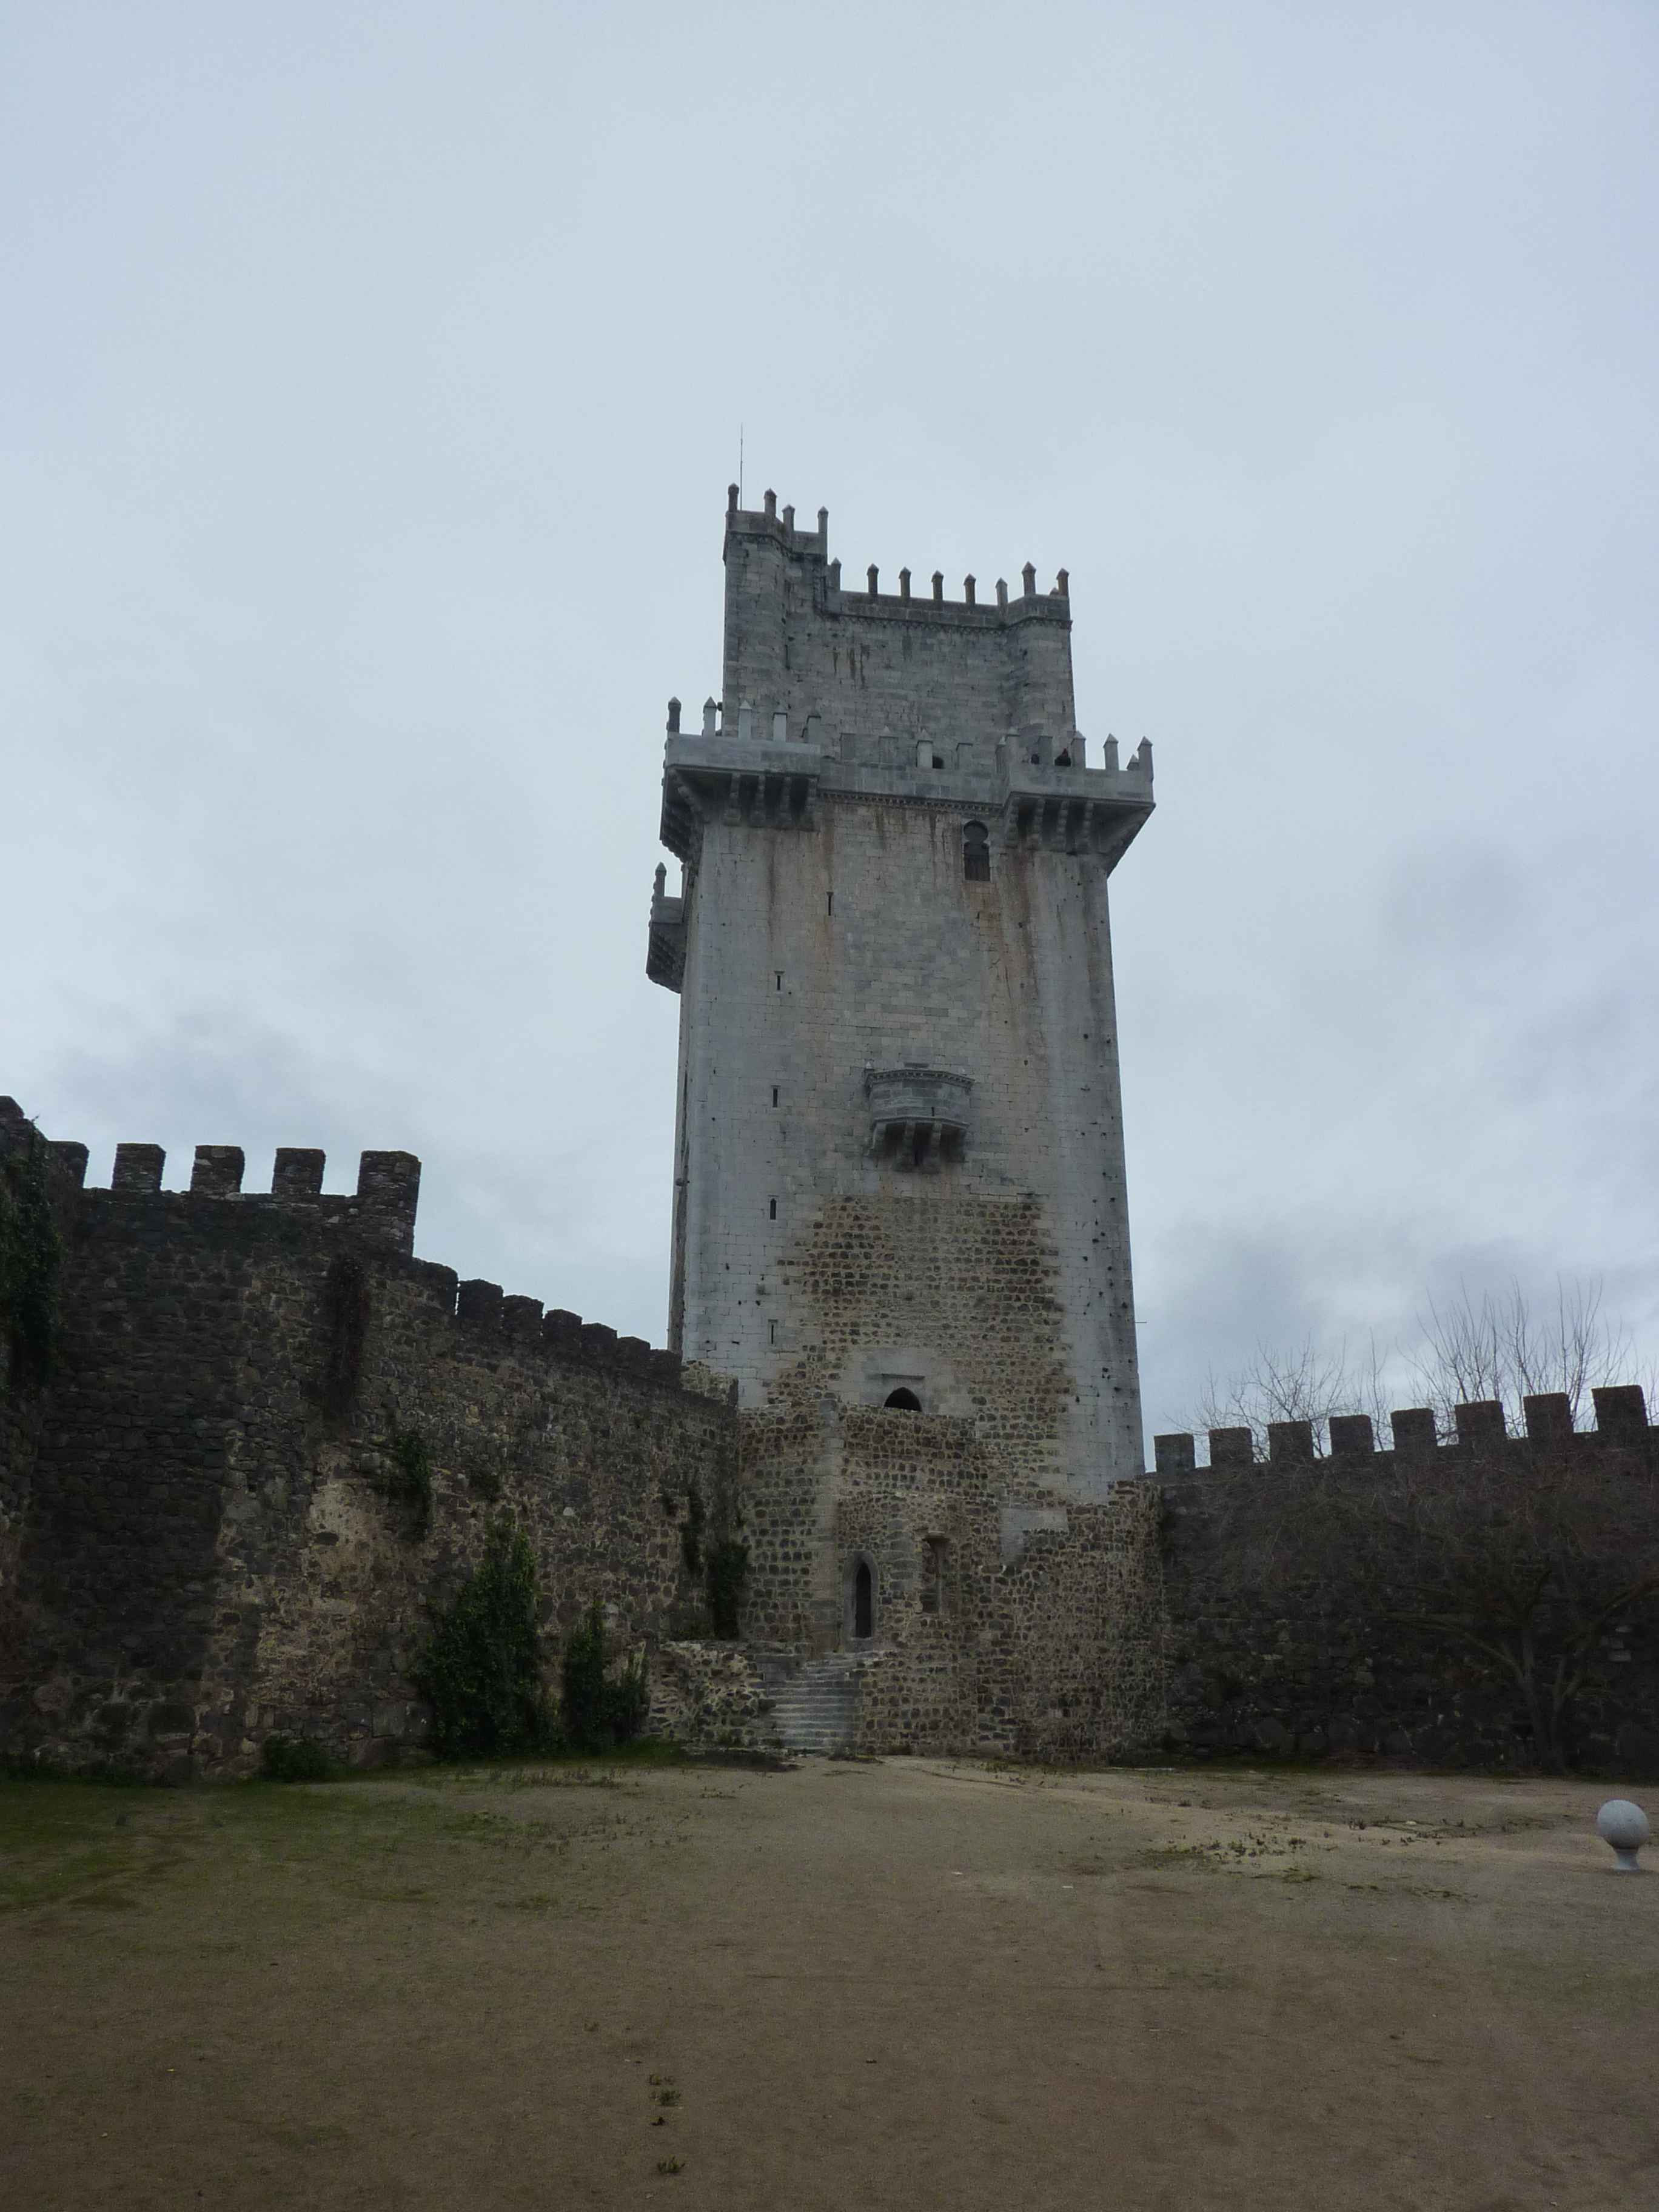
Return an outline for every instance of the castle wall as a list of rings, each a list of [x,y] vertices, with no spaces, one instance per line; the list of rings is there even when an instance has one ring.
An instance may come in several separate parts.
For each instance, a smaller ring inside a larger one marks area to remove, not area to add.
[[[883,1589],[880,1636],[861,1680],[860,1746],[872,1752],[962,1753],[1062,1760],[1118,1758],[1158,1742],[1164,1726],[1158,1562],[1153,1528],[1158,1503],[1149,1485],[1121,1484],[1107,1501],[1031,1511],[1048,1525],[1018,1532],[1018,1510],[999,1501],[994,1464],[962,1462],[930,1484],[902,1444],[883,1455],[863,1455],[840,1496],[837,1527],[849,1554],[867,1553],[878,1562]],[[942,1534],[949,1548],[936,1612],[924,1611],[927,1542]],[[873,1414],[864,1419],[891,1424],[898,1414]]]
[[[431,1614],[477,1560],[493,1517],[510,1513],[529,1534],[541,1568],[551,1666],[560,1634],[597,1599],[624,1647],[665,1635],[696,1601],[682,1563],[678,1525],[692,1482],[713,1510],[729,1504],[736,1474],[735,1421],[726,1397],[684,1387],[678,1360],[592,1326],[410,1258],[371,1204],[331,1198],[285,1206],[262,1196],[167,1193],[154,1188],[80,1193],[65,1210],[60,1357],[30,1422],[38,1447],[0,1463],[11,1522],[15,1580],[0,1589],[0,1750],[157,1773],[246,1771],[270,1732],[317,1737],[343,1758],[369,1760],[422,1736],[426,1721],[410,1677]],[[433,1468],[429,1528],[398,1467],[398,1438],[418,1437]]]
[[[1337,1563],[1310,1556],[1298,1532],[1316,1524],[1331,1490],[1364,1496],[1394,1480],[1396,1453],[1358,1448],[1315,1462],[1304,1424],[1286,1424],[1274,1462],[1252,1468],[1248,1431],[1214,1431],[1212,1469],[1194,1469],[1190,1437],[1159,1437],[1169,1745],[1188,1752],[1289,1757],[1386,1756],[1421,1764],[1520,1771],[1538,1758],[1522,1691],[1448,1634],[1412,1622],[1413,1590],[1393,1587],[1384,1560]],[[1409,1466],[1417,1482],[1454,1486],[1468,1480],[1473,1453],[1554,1454],[1569,1484],[1577,1472],[1628,1491],[1632,1531],[1651,1531],[1659,1469],[1659,1431],[1645,1425],[1639,1390],[1601,1391],[1607,1415],[1595,1432],[1569,1433],[1565,1398],[1553,1402],[1560,1416],[1552,1437],[1504,1438],[1493,1407],[1459,1409],[1489,1418],[1464,1441],[1436,1445],[1427,1412],[1395,1415],[1396,1432],[1414,1435]],[[1659,1619],[1649,1605],[1610,1623],[1597,1638],[1568,1729],[1572,1756],[1590,1768],[1659,1774]],[[1546,1610],[1540,1647],[1547,1652],[1553,1624]]]
[[[967,1416],[922,1416],[883,1407],[848,1407],[815,1419],[808,1394],[793,1413],[757,1412],[741,1415],[750,1581],[744,1626],[750,1639],[798,1650],[862,1652],[858,1741],[865,1749],[1064,1757],[1111,1756],[1158,1738],[1163,1728],[1159,1574],[1152,1486],[1125,1482],[1103,1502],[1062,1501],[1044,1481],[1020,1479],[1002,1444]],[[869,1643],[856,1638],[849,1575],[861,1559],[872,1570],[874,1611]]]

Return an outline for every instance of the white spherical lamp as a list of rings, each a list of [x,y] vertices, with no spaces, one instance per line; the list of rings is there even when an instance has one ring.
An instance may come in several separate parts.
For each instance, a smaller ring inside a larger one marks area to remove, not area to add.
[[[1638,1852],[1650,1838],[1650,1821],[1642,1808],[1629,1800],[1615,1799],[1602,1804],[1596,1819],[1597,1832],[1615,1854],[1615,1873],[1634,1873],[1643,1872],[1638,1863]]]

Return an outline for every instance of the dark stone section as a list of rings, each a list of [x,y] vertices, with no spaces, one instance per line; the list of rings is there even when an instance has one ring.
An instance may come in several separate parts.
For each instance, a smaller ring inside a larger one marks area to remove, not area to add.
[[[1393,1758],[1420,1764],[1516,1771],[1538,1763],[1522,1695],[1451,1637],[1414,1626],[1381,1574],[1329,1586],[1291,1565],[1301,1498],[1311,1514],[1336,1485],[1364,1488],[1392,1480],[1397,1455],[1370,1449],[1370,1421],[1341,1416],[1332,1423],[1331,1457],[1298,1464],[1274,1460],[1266,1488],[1254,1478],[1240,1493],[1241,1462],[1212,1461],[1212,1472],[1175,1477],[1175,1451],[1160,1449],[1168,1745],[1190,1752],[1274,1756]],[[1598,1394],[1596,1432],[1573,1433],[1563,1398],[1528,1401],[1528,1438],[1506,1439],[1498,1407],[1458,1407],[1460,1442],[1436,1446],[1430,1413],[1395,1413],[1394,1430],[1410,1442],[1398,1456],[1416,1480],[1458,1485],[1493,1452],[1532,1460],[1546,1449],[1570,1478],[1575,1467],[1629,1484],[1633,1515],[1647,1519],[1659,1472],[1659,1431],[1646,1427],[1640,1392]],[[1597,1638],[1569,1733],[1571,1757],[1590,1771],[1659,1775],[1659,1613],[1649,1606],[1609,1623]],[[1271,1505],[1283,1534],[1271,1547],[1251,1541],[1252,1499]]]
[[[1647,1416],[1643,1390],[1638,1385],[1596,1388],[1593,1392],[1598,1431],[1615,1437],[1623,1441],[1634,1441],[1646,1437]]]
[[[191,1185],[192,1194],[227,1196],[239,1195],[245,1170],[245,1155],[239,1146],[198,1146],[195,1152]]]
[[[116,1147],[112,1187],[117,1193],[159,1191],[165,1164],[165,1152],[162,1147],[149,1144],[122,1143]]]
[[[593,1600],[608,1606],[619,1642],[655,1644],[696,1602],[665,1497],[692,1485],[731,1511],[738,1460],[735,1408],[683,1385],[678,1358],[516,1297],[409,1256],[419,1164],[404,1153],[367,1154],[355,1197],[322,1197],[320,1152],[284,1152],[270,1195],[240,1194],[240,1152],[201,1147],[190,1194],[161,1192],[160,1148],[124,1146],[118,1189],[83,1191],[84,1150],[60,1145],[48,1151],[64,1249],[58,1360],[42,1391],[0,1390],[0,1753],[167,1778],[251,1771],[269,1732],[314,1737],[353,1762],[397,1755],[421,1741],[426,1721],[411,1677],[431,1615],[477,1559],[495,1516],[507,1512],[529,1532],[540,1563],[551,1673],[561,1636]],[[429,1528],[416,1524],[399,1483],[398,1439],[414,1431],[425,1446],[434,1488]],[[0,1157],[34,1138],[21,1111],[0,1101]]]
[[[1429,1408],[1395,1409],[1389,1417],[1395,1449],[1398,1452],[1413,1455],[1434,1452],[1438,1441],[1434,1415]]]
[[[1502,1440],[1506,1433],[1502,1406],[1496,1400],[1459,1404],[1455,1409],[1457,1441],[1462,1444],[1473,1445]]]
[[[1307,1462],[1313,1457],[1312,1423],[1305,1420],[1271,1423],[1268,1431],[1270,1463],[1277,1469],[1289,1464]]]
[[[1523,1413],[1528,1438],[1542,1441],[1571,1434],[1572,1425],[1570,1401],[1565,1393],[1529,1395],[1523,1399]]]
[[[326,1157],[321,1150],[283,1147],[276,1152],[271,1191],[272,1198],[286,1200],[314,1200],[320,1195]]]

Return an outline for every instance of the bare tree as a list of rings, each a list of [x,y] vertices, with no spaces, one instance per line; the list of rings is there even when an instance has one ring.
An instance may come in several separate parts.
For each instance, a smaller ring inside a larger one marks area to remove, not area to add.
[[[1316,1454],[1326,1451],[1332,1413],[1369,1414],[1379,1440],[1386,1440],[1394,1399],[1389,1374],[1410,1378],[1397,1386],[1432,1409],[1443,1439],[1455,1437],[1457,1404],[1497,1400],[1513,1435],[1524,1429],[1523,1399],[1529,1395],[1565,1394],[1575,1428],[1582,1425],[1595,1387],[1635,1379],[1645,1382],[1649,1402],[1656,1401],[1653,1370],[1640,1374],[1630,1329],[1605,1313],[1603,1287],[1597,1279],[1558,1278],[1553,1303],[1540,1309],[1516,1279],[1501,1292],[1471,1293],[1465,1284],[1449,1302],[1429,1301],[1413,1342],[1382,1352],[1373,1336],[1358,1352],[1344,1339],[1334,1352],[1309,1335],[1288,1351],[1259,1342],[1249,1361],[1221,1382],[1212,1371],[1190,1425],[1197,1430],[1239,1425],[1251,1429],[1255,1458],[1267,1457],[1268,1425],[1274,1422],[1305,1420],[1313,1425]]]
[[[1565,1770],[1576,1707],[1599,1672],[1609,1630],[1620,1620],[1659,1620],[1659,1456],[1644,1445],[1626,1451],[1587,1449],[1568,1436],[1534,1442],[1521,1434],[1525,1396],[1561,1392],[1577,1421],[1594,1387],[1629,1377],[1633,1361],[1630,1333],[1605,1316],[1600,1284],[1562,1281],[1553,1305],[1540,1312],[1516,1282],[1505,1292],[1431,1304],[1408,1368],[1449,1440],[1459,1403],[1498,1400],[1511,1433],[1453,1455],[1396,1454],[1386,1460],[1326,1458],[1267,1482],[1253,1471],[1217,1474],[1206,1487],[1218,1553],[1228,1576],[1284,1605],[1291,1596],[1329,1619],[1365,1621],[1441,1648],[1517,1694],[1525,1707],[1540,1764]],[[1200,1412],[1206,1426],[1249,1425],[1261,1459],[1271,1421],[1308,1420],[1321,1449],[1335,1412],[1365,1411],[1382,1434],[1388,1406],[1382,1363],[1373,1342],[1361,1358],[1322,1352],[1310,1338],[1287,1355],[1262,1347],[1223,1390],[1211,1379]]]
[[[1629,1329],[1606,1316],[1600,1280],[1557,1278],[1553,1305],[1537,1310],[1517,1279],[1501,1293],[1482,1292],[1477,1301],[1462,1283],[1456,1297],[1443,1306],[1431,1298],[1426,1318],[1419,1316],[1419,1341],[1408,1356],[1442,1436],[1455,1434],[1455,1407],[1461,1402],[1498,1401],[1512,1433],[1522,1428],[1522,1401],[1528,1394],[1565,1394],[1577,1428],[1595,1387],[1630,1379],[1636,1358]]]
[[[1346,1339],[1334,1352],[1320,1347],[1310,1335],[1295,1349],[1281,1352],[1260,1343],[1246,1364],[1221,1382],[1210,1373],[1194,1425],[1194,1428],[1249,1427],[1255,1458],[1263,1462],[1267,1457],[1269,1425],[1273,1423],[1305,1420],[1312,1425],[1316,1453],[1322,1455],[1328,1446],[1330,1415],[1359,1411],[1370,1413],[1379,1435],[1388,1417],[1382,1366],[1374,1338],[1361,1354],[1351,1354]]]

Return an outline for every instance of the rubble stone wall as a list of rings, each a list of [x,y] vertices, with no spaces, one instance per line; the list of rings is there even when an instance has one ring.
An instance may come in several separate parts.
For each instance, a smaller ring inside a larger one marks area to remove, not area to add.
[[[315,1737],[342,1758],[370,1760],[421,1737],[426,1720],[410,1676],[432,1616],[479,1557],[492,1520],[508,1514],[529,1533],[540,1567],[550,1654],[586,1604],[604,1605],[619,1648],[655,1642],[696,1612],[701,1594],[679,1540],[693,1486],[710,1512],[728,1510],[737,1470],[735,1414],[726,1395],[682,1387],[678,1359],[415,1259],[337,1200],[289,1206],[240,1195],[145,1187],[70,1192],[65,1198],[58,1360],[45,1391],[8,1399],[0,1471],[0,1753],[156,1774],[246,1772],[270,1732]],[[431,1473],[429,1504],[410,1491],[410,1439]]]
[[[1370,1449],[1370,1421],[1355,1420],[1364,1448],[1314,1462],[1304,1424],[1285,1425],[1278,1456],[1265,1467],[1251,1464],[1249,1431],[1212,1432],[1211,1470],[1194,1468],[1190,1437],[1160,1437],[1168,1744],[1176,1751],[1278,1757],[1380,1756],[1433,1765],[1517,1771],[1537,1765],[1537,1752],[1522,1691],[1449,1634],[1414,1626],[1402,1615],[1402,1595],[1359,1568],[1336,1577],[1298,1570],[1295,1538],[1298,1502],[1325,1485],[1371,1486],[1391,1480],[1396,1455]],[[1467,1475],[1472,1453],[1547,1449],[1631,1485],[1632,1511],[1651,1522],[1638,1494],[1659,1481],[1659,1431],[1646,1426],[1639,1390],[1600,1391],[1603,1419],[1597,1431],[1571,1433],[1565,1401],[1532,1401],[1559,1415],[1534,1439],[1506,1438],[1497,1406],[1459,1408],[1463,1440],[1436,1444],[1432,1415],[1420,1408],[1394,1418],[1419,1477],[1454,1485]],[[1597,1639],[1567,1734],[1571,1759],[1593,1770],[1659,1775],[1659,1621],[1651,1605],[1610,1623]],[[1267,1565],[1226,1497],[1229,1483],[1255,1486],[1289,1535],[1277,1559]]]

